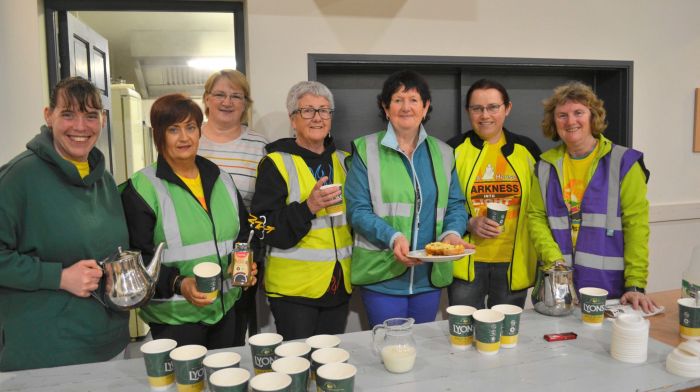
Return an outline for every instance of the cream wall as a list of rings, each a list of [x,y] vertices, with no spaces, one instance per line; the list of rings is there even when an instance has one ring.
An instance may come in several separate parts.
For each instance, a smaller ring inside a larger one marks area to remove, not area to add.
[[[436,0],[429,2],[421,0],[287,0],[283,1],[249,0],[246,4],[247,12],[248,68],[255,101],[253,127],[273,139],[290,135],[284,104],[286,90],[294,83],[307,77],[307,53],[522,57],[621,60],[634,60],[634,104],[633,109],[634,147],[645,152],[646,165],[653,171],[648,193],[651,203],[650,290],[678,288],[681,272],[687,263],[692,245],[700,243],[700,154],[692,153],[693,90],[700,85],[700,26],[695,19],[700,13],[700,2],[696,0],[595,0],[581,1],[543,0]],[[0,162],[5,162],[20,151],[42,122],[40,114],[47,95],[42,3],[23,0],[1,0],[0,5],[0,71],[1,88],[0,115],[4,120],[0,143]]]

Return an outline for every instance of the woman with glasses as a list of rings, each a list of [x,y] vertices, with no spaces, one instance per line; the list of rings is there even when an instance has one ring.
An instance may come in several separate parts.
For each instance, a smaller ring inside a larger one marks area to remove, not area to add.
[[[466,95],[466,110],[473,129],[448,141],[455,150],[456,167],[461,189],[467,201],[465,207],[471,216],[468,226],[468,234],[463,238],[475,244],[479,251],[454,263],[454,281],[448,289],[450,305],[468,305],[479,309],[488,308],[498,304],[510,304],[524,307],[528,288],[534,284],[536,268],[536,256],[527,229],[527,207],[530,195],[530,186],[535,162],[539,159],[540,151],[537,145],[529,138],[510,132],[504,128],[504,123],[513,106],[506,89],[499,83],[493,80],[481,79],[472,84]],[[488,203],[503,203],[508,207],[503,225],[487,217]]]
[[[544,135],[555,141],[562,140],[560,145],[543,153],[536,169],[529,212],[529,229],[544,269],[559,263],[573,266],[575,288],[598,287],[608,291],[608,298],[619,298],[622,304],[629,304],[648,313],[654,310],[656,304],[644,293],[648,275],[649,205],[646,197],[649,172],[644,165],[642,153],[613,143],[602,135],[607,126],[604,105],[588,85],[578,82],[572,82],[555,88],[553,95],[544,101],[544,117],[541,124]]]
[[[207,121],[203,125],[198,154],[215,163],[223,170],[230,174],[243,198],[245,210],[249,212],[254,191],[257,174],[257,165],[265,154],[265,146],[268,142],[265,137],[255,132],[247,126],[253,102],[248,81],[241,72],[229,68],[213,73],[206,82],[203,100]],[[250,328],[249,335],[258,333],[255,298],[258,286],[253,286],[243,292],[235,308],[236,317],[235,338],[235,346],[245,345],[246,330]],[[265,252],[257,239],[252,244],[254,257],[259,266],[263,267]],[[250,229],[246,226],[241,230],[246,232]],[[263,272],[260,267],[261,277]]]
[[[387,129],[355,140],[353,144],[353,154],[347,181],[346,195],[348,204],[348,217],[356,236],[352,257],[352,283],[361,287],[361,294],[371,327],[393,317],[412,318],[419,323],[434,321],[438,309],[442,288],[452,282],[452,263],[425,263],[408,255],[410,251],[424,249],[426,244],[437,241],[474,248],[462,240],[468,218],[454,167],[453,150],[444,143],[428,135],[424,125],[428,120],[432,108],[430,90],[424,78],[414,71],[398,71],[387,78],[377,99],[381,117],[387,119]]]
[[[344,332],[348,311],[348,302],[351,291],[349,271],[352,240],[345,214],[331,217],[325,207],[337,204],[342,195],[341,187],[321,187],[332,183],[344,186],[346,173],[344,162],[347,153],[337,150],[330,135],[334,105],[333,96],[325,85],[312,81],[302,81],[291,87],[287,97],[287,109],[295,137],[277,140],[267,146],[268,155],[260,162],[258,169],[259,174],[251,209],[267,226],[264,242],[271,247],[264,279],[266,292],[278,332],[287,340],[304,338],[317,334],[338,334]]]

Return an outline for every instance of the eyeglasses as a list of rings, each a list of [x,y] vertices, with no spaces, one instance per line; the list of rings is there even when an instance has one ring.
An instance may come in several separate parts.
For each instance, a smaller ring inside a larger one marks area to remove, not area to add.
[[[490,104],[485,106],[477,105],[473,105],[468,107],[469,112],[473,114],[480,114],[485,112],[483,111],[486,111],[490,114],[495,114],[499,112],[500,107],[506,105],[504,104]]]
[[[223,92],[213,92],[215,93],[210,94],[216,101],[220,101],[221,102],[225,101],[227,97],[233,102],[240,102],[245,100],[246,98],[244,95],[235,93],[230,95]]]
[[[303,119],[313,119],[318,112],[320,118],[326,120],[331,118],[334,110],[329,108],[322,108],[316,109],[312,107],[307,107],[301,108],[295,110],[290,114],[293,115],[299,113]]]

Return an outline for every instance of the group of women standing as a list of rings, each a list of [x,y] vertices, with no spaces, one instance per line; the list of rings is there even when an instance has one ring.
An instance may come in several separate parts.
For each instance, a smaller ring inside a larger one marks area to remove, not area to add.
[[[606,125],[603,104],[586,84],[572,83],[559,87],[545,103],[544,134],[563,144],[543,154],[532,140],[503,127],[513,105],[505,88],[494,80],[478,80],[466,94],[466,109],[473,129],[445,143],[431,136],[426,128],[433,102],[427,81],[415,71],[400,71],[389,76],[376,100],[387,129],[354,140],[351,153],[337,150],[330,133],[335,108],[332,93],[322,83],[306,81],[295,84],[287,95],[287,111],[295,136],[270,143],[245,125],[252,102],[246,77],[234,70],[223,70],[210,77],[203,98],[209,121],[204,125],[202,112],[191,99],[174,93],[157,99],[150,112],[159,157],[157,162],[132,176],[122,194],[132,246],[149,255],[156,243],[166,242],[167,248],[155,298],[141,313],[152,329],[154,338],[172,337],[182,344],[195,343],[214,348],[244,344],[248,316],[254,318],[254,289],[243,290],[230,284],[228,266],[235,242],[249,241],[249,212],[264,246],[269,247],[264,274],[264,287],[278,331],[287,341],[322,333],[344,333],[352,287],[358,287],[371,326],[393,317],[413,317],[418,323],[435,320],[442,288],[447,288],[450,304],[464,304],[482,308],[504,303],[522,306],[540,268],[563,262],[575,268],[576,286],[605,287],[612,295],[649,311],[654,304],[644,295],[648,262],[648,205],[645,188],[648,175],[640,152],[615,145],[601,135]],[[435,240],[477,251],[453,263],[427,263],[409,255]],[[195,287],[192,268],[205,260],[222,265],[220,296],[211,301]],[[492,202],[504,203],[509,208],[502,226],[486,217],[486,204]],[[336,204],[341,200],[345,214],[329,214],[326,207]]]

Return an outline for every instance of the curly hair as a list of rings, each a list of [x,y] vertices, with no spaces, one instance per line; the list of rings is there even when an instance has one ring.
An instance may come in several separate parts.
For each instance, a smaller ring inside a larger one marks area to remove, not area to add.
[[[544,115],[541,126],[544,136],[554,141],[560,140],[557,131],[555,119],[555,111],[557,107],[568,102],[576,102],[588,107],[591,113],[591,131],[593,136],[596,137],[602,133],[607,128],[606,113],[603,100],[597,97],[590,86],[578,81],[573,81],[557,87],[553,90],[553,95],[543,101],[544,109]]]

